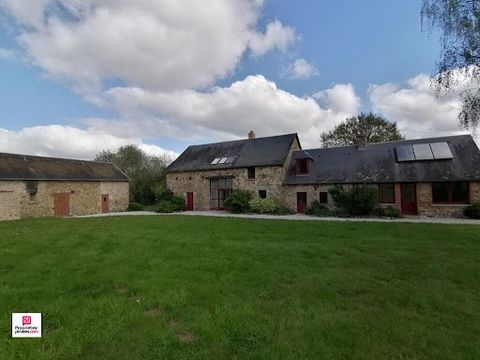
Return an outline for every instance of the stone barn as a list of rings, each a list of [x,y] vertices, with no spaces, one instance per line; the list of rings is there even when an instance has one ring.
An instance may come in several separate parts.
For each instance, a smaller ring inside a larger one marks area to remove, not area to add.
[[[0,153],[0,220],[51,216],[62,217],[110,212],[124,211],[128,208],[129,196],[129,178],[117,167],[111,163],[35,156]]]

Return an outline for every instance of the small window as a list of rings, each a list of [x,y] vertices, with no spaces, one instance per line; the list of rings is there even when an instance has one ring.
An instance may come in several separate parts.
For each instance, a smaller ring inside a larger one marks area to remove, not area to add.
[[[250,167],[247,169],[248,173],[248,179],[255,179],[256,174],[255,173],[255,167]]]
[[[259,196],[261,199],[265,199],[267,196],[267,191],[265,190],[259,190]]]
[[[307,158],[303,159],[297,159],[296,162],[296,174],[299,175],[307,175],[309,172],[309,159],[305,159]]]
[[[432,197],[433,203],[456,204],[469,204],[469,186],[468,182],[439,182],[437,183],[432,183]]]
[[[391,204],[395,203],[395,188],[394,184],[379,184],[378,187],[378,192],[379,202],[382,203],[387,204]]]
[[[29,202],[32,203],[36,202],[36,193],[29,193]]]
[[[328,192],[320,192],[319,197],[319,203],[322,204],[328,204]]]

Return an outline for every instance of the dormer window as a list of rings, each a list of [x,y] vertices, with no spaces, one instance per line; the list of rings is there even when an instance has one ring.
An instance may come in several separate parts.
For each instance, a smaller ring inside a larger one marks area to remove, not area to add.
[[[311,159],[305,158],[299,158],[301,159],[296,159],[296,175],[308,175],[310,172],[310,167]]]

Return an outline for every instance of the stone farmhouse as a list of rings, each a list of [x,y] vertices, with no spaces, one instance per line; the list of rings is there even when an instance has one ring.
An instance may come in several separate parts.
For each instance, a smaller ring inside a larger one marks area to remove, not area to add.
[[[124,211],[128,208],[129,196],[129,179],[121,170],[111,163],[32,156],[0,153],[0,220],[39,217],[56,216],[60,217],[101,213],[113,211]]]
[[[167,169],[167,187],[177,195],[185,198],[188,210],[223,209],[225,200],[234,189],[250,190],[259,198],[277,197],[293,210],[302,213],[314,199],[327,206],[336,206],[328,191],[335,184],[351,185],[356,184],[368,184],[377,187],[381,206],[396,206],[404,215],[437,216],[462,216],[464,208],[474,202],[480,201],[480,151],[471,136],[467,135],[366,144],[351,146],[302,150],[297,134],[291,134],[259,138],[251,131],[248,139],[201,145],[189,146]]]

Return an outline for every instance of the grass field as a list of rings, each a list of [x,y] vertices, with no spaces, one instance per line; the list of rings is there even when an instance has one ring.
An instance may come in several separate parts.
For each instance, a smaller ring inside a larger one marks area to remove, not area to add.
[[[443,359],[480,359],[480,226],[415,224],[266,221],[262,220],[154,216],[56,220],[27,220],[0,223],[0,359]],[[11,339],[10,334],[10,317],[12,312],[43,312],[43,337],[39,339]]]

